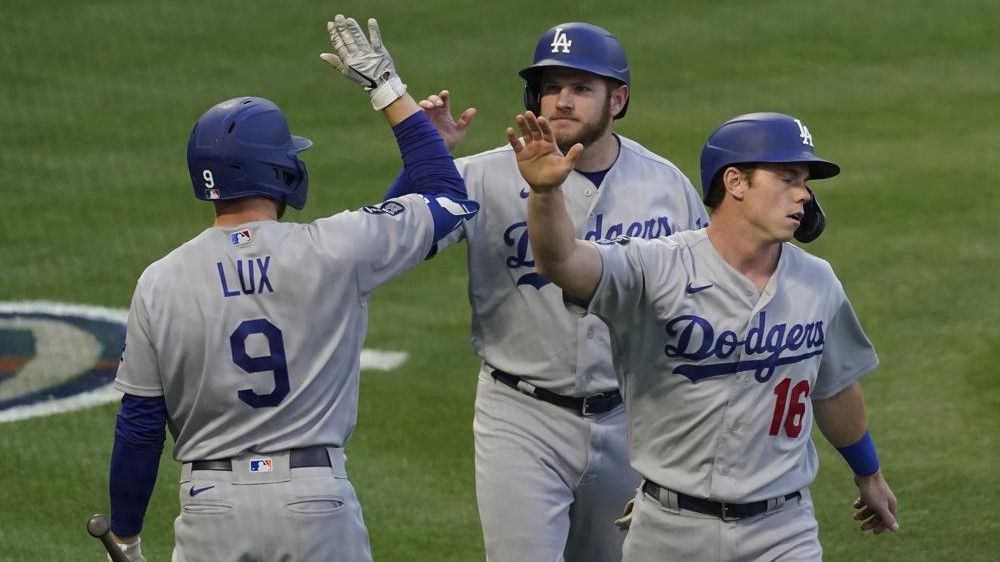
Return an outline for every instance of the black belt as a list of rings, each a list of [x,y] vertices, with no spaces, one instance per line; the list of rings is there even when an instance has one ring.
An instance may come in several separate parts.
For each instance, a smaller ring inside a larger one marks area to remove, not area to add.
[[[678,508],[686,510],[716,516],[723,520],[734,520],[752,517],[767,512],[769,500],[764,500],[743,504],[737,504],[713,501],[694,497],[674,491],[677,496]],[[642,487],[643,492],[660,501],[660,491],[666,489],[646,479]],[[797,491],[784,496],[785,501],[801,497],[801,493]]]
[[[496,380],[514,389],[543,401],[572,410],[580,415],[585,416],[600,414],[612,410],[622,403],[620,392],[616,390],[585,397],[572,397],[560,395],[544,389],[536,387],[518,377],[500,370],[493,370],[492,375]]]
[[[328,451],[326,446],[313,446],[304,448],[292,449],[289,453],[289,468],[317,467],[332,466],[330,460]],[[232,463],[231,459],[196,461],[191,463],[191,470],[232,471]],[[260,456],[265,457],[269,455],[261,452]]]

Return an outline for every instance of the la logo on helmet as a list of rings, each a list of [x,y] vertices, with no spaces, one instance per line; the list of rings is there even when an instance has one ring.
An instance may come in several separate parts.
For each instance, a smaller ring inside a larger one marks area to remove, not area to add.
[[[554,38],[551,44],[553,53],[558,53],[561,47],[563,53],[570,53],[570,49],[572,42],[564,32],[562,27],[556,27]]]
[[[802,140],[802,144],[810,146],[814,146],[813,143],[812,136],[807,127],[798,119],[794,119],[794,122],[798,125],[800,133],[799,133]]]

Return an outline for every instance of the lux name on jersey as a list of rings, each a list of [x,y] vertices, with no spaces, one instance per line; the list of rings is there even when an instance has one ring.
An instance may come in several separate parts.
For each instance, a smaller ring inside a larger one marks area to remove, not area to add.
[[[269,293],[273,294],[274,290],[268,277],[268,270],[270,259],[269,255],[262,258],[237,259],[235,264],[224,266],[222,262],[217,262],[217,269],[223,295],[227,298],[242,295]]]
[[[694,383],[704,378],[733,374],[744,371],[754,371],[756,380],[762,383],[769,380],[777,367],[804,361],[814,356],[822,354],[825,340],[823,322],[819,321],[803,324],[778,323],[766,328],[766,311],[761,311],[758,316],[757,323],[747,331],[746,339],[740,340],[738,334],[730,330],[721,331],[716,338],[714,326],[707,320],[697,315],[681,315],[666,322],[665,331],[672,341],[664,347],[664,352],[668,357],[702,361],[713,356],[725,360],[741,349],[744,357],[767,355],[759,359],[744,359],[734,362],[699,364],[681,364],[674,369],[672,373],[682,375]],[[804,353],[792,356],[781,356],[784,351],[798,351],[801,347]]]

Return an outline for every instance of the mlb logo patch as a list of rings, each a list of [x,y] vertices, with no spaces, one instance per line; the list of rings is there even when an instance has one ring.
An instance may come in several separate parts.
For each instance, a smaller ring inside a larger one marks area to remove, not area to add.
[[[271,472],[273,469],[273,462],[271,458],[261,458],[257,459],[250,459],[249,464],[250,472]]]
[[[214,188],[206,189],[206,195],[208,199],[213,200],[217,200],[221,199],[221,193],[219,189]]]
[[[231,242],[233,246],[239,246],[247,244],[252,241],[252,234],[249,229],[245,229],[230,234]]]

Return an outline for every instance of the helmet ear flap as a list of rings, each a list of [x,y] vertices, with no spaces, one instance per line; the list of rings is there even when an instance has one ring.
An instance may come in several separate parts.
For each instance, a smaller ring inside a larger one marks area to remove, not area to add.
[[[199,118],[194,127],[188,145],[188,164],[196,198],[204,200],[222,200],[261,196],[287,203],[297,209],[304,208],[307,180],[304,165],[297,154],[313,144],[307,138],[291,135],[286,119],[278,106],[265,98],[243,97],[224,101],[212,107]]]
[[[825,229],[826,223],[825,214],[819,204],[815,194],[811,189],[807,187],[811,197],[810,201],[804,206],[804,213],[799,227],[795,230],[794,235],[795,239],[802,243],[809,243],[817,239]]]
[[[525,83],[524,88],[524,107],[528,110],[533,112],[536,116],[540,114],[540,95],[537,86],[530,81]]]

